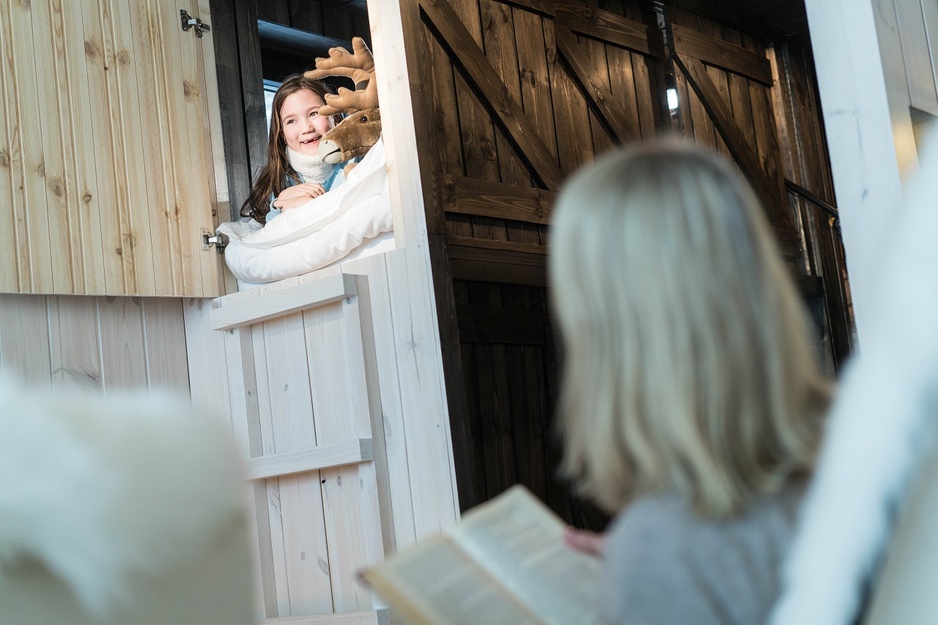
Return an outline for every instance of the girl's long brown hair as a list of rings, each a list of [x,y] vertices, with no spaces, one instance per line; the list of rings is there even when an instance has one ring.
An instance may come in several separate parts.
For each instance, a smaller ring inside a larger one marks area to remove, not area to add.
[[[286,78],[274,96],[269,132],[266,163],[260,171],[248,197],[239,211],[242,217],[250,217],[261,223],[266,223],[266,216],[270,209],[270,195],[277,197],[286,186],[286,180],[289,176],[296,182],[300,182],[300,178],[288,161],[285,142],[282,132],[280,114],[285,98],[301,90],[309,90],[325,99],[325,94],[333,92],[326,84],[318,80],[307,79],[301,74],[295,74]],[[334,116],[334,122],[338,124],[338,116]]]

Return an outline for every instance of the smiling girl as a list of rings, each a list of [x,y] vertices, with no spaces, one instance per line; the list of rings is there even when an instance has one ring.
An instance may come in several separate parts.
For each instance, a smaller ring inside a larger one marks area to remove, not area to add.
[[[328,90],[322,82],[308,79],[299,74],[287,77],[274,96],[270,126],[267,162],[260,172],[248,198],[242,206],[240,215],[252,218],[263,224],[281,211],[297,207],[345,182],[341,164],[330,164],[320,161],[318,150],[321,139],[338,121],[335,116],[329,117],[318,115],[319,108],[325,105],[324,96]]]

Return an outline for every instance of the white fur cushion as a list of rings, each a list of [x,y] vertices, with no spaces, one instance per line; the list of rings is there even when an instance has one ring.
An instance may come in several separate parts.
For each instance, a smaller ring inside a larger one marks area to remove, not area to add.
[[[159,393],[113,393],[105,397],[19,389],[11,379],[2,377],[0,383],[0,591],[23,563],[36,562],[64,581],[84,608],[95,614],[105,614],[113,603],[128,602],[126,580],[140,574],[156,574],[186,564],[187,559],[204,552],[221,531],[230,533],[233,524],[243,523],[241,470],[228,433],[218,424],[195,412],[184,399]]]

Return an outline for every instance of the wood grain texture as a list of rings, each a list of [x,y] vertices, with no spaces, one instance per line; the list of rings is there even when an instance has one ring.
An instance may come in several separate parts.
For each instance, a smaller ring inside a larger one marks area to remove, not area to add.
[[[674,41],[674,48],[676,53],[696,58],[706,63],[740,74],[769,86],[773,85],[771,69],[768,61],[765,57],[744,48],[716,38],[703,35],[696,30],[676,24],[671,24]]]
[[[444,175],[441,181],[441,203],[447,213],[483,216],[539,224],[549,224],[551,207],[556,197],[556,193],[527,186],[480,181],[460,176]]]
[[[594,7],[582,2],[574,2],[567,0],[559,0],[556,5],[557,13],[555,23],[558,28],[565,28],[594,39],[658,57],[664,58],[663,47],[658,37],[651,34],[649,27],[643,23],[634,21],[617,14]]]
[[[630,126],[626,123],[627,117],[622,101],[618,98],[614,97],[608,84],[608,72],[599,73],[588,58],[589,52],[585,50],[586,42],[578,42],[571,32],[563,28],[555,28],[555,35],[558,49],[562,57],[570,66],[572,74],[580,83],[589,100],[600,114],[605,125],[612,129],[618,142],[623,143],[638,140],[641,135],[637,126]],[[601,64],[605,65],[604,57]]]
[[[549,189],[557,189],[561,176],[546,147],[538,137],[536,130],[526,118],[523,110],[499,78],[479,47],[453,11],[447,0],[419,0],[420,5],[460,62],[474,83],[484,95],[512,139],[519,147],[543,184]]]

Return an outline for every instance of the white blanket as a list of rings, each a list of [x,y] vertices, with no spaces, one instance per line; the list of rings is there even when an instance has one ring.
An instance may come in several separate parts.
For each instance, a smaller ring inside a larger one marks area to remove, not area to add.
[[[393,229],[389,197],[384,144],[380,138],[348,176],[347,182],[337,188],[296,208],[286,211],[263,227],[253,220],[221,224],[216,231],[228,236],[230,242],[225,250],[225,259],[230,270],[240,281],[254,283],[270,282],[314,271],[344,258],[354,250]]]

